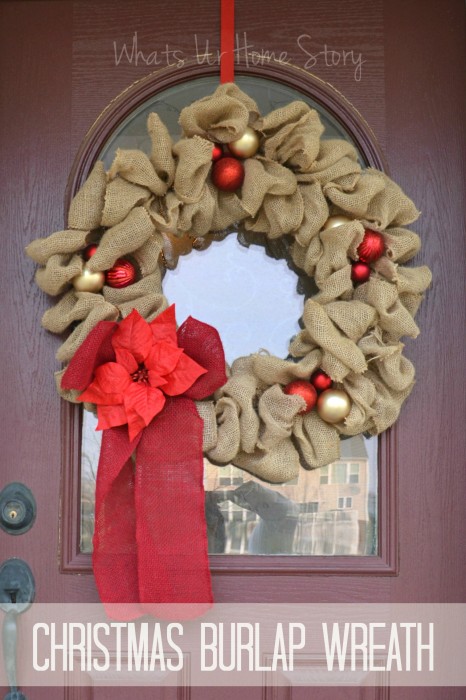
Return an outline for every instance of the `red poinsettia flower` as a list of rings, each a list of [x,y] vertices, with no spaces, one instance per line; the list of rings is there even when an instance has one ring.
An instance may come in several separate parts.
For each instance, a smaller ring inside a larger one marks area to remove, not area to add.
[[[131,442],[165,406],[166,396],[174,397],[185,393],[207,370],[190,357],[178,343],[174,304],[148,324],[135,309],[120,323],[109,338],[115,359],[101,364],[94,369],[92,381],[80,396],[79,401],[97,404],[98,422],[97,430],[102,430],[127,424]]]

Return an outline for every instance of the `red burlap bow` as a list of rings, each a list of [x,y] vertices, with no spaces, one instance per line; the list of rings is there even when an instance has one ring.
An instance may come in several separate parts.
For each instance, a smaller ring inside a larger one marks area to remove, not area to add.
[[[165,617],[163,604],[196,603],[181,613],[183,617],[199,615],[213,602],[208,560],[203,481],[203,423],[193,402],[210,395],[226,382],[224,352],[218,333],[214,328],[189,317],[177,331],[173,305],[149,324],[135,311],[119,323],[102,321],[94,328],[75,354],[62,379],[62,388],[81,390],[80,400],[96,403],[99,419],[98,429],[104,429],[97,475],[93,566],[99,595],[111,616],[131,620],[147,612]]]

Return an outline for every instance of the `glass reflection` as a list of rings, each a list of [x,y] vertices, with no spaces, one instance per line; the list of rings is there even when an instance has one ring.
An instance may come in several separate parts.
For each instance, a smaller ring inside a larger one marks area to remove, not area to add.
[[[342,441],[341,456],[339,461],[325,467],[310,471],[301,469],[296,480],[280,485],[266,484],[231,465],[220,469],[205,460],[206,516],[210,553],[244,554],[343,555],[374,555],[377,549],[375,504],[376,458],[373,439],[368,441],[358,436]]]
[[[147,153],[151,151],[151,144],[146,127],[147,117],[151,112],[156,111],[167,127],[173,139],[179,140],[182,132],[177,122],[182,109],[194,101],[212,93],[218,85],[218,77],[212,76],[197,79],[167,89],[158,93],[134,110],[115,130],[105,144],[99,157],[104,163],[106,168],[110,167],[117,148],[140,149]],[[277,83],[271,80],[249,76],[237,76],[234,81],[239,87],[254,98],[262,115],[296,100],[301,100],[317,110],[325,129],[323,139],[343,138],[356,146],[354,141],[339,121],[308,96],[283,84]],[[360,154],[361,162],[364,162],[364,157]]]
[[[247,555],[251,554],[274,555],[377,555],[376,489],[377,485],[377,438],[356,437],[342,441],[340,461],[313,471],[301,469],[296,480],[280,485],[267,484],[232,465],[217,467],[205,459],[204,485],[209,554]],[[83,440],[81,490],[81,552],[91,552],[94,526],[94,493],[101,434],[95,431],[96,419],[92,413],[83,412]]]

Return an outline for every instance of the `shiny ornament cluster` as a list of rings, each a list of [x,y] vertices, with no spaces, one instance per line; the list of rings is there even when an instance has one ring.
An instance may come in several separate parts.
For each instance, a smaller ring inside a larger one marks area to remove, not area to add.
[[[234,84],[221,84],[213,93],[183,108],[179,117],[181,137],[176,143],[156,112],[149,115],[147,125],[151,146],[148,151],[118,149],[109,171],[98,161],[70,205],[67,228],[30,244],[26,251],[38,265],[36,280],[41,289],[59,300],[43,316],[43,327],[58,334],[71,329],[56,356],[65,368],[99,321],[120,321],[136,310],[150,322],[170,306],[161,289],[163,276],[177,265],[179,257],[204,248],[235,230],[245,237],[262,237],[266,245],[286,247],[292,265],[315,284],[316,293],[305,300],[299,331],[290,342],[288,359],[274,357],[264,350],[232,362],[227,383],[210,399],[196,404],[206,427],[204,451],[214,464],[233,464],[269,482],[283,482],[296,477],[301,464],[312,469],[339,459],[341,437],[362,434],[378,435],[393,424],[414,384],[414,366],[403,354],[404,337],[415,337],[420,333],[414,318],[432,276],[426,267],[405,267],[420,248],[420,236],[407,228],[419,215],[413,203],[385,173],[361,166],[357,151],[348,141],[322,138],[324,128],[316,111],[303,101],[296,101],[261,116],[255,101]],[[74,401],[74,395],[61,390],[62,397]]]
[[[284,388],[284,394],[298,396],[304,400],[305,405],[298,413],[300,416],[308,413],[316,407],[317,412],[320,418],[327,423],[334,424],[340,423],[348,416],[351,409],[351,402],[347,393],[341,389],[333,388],[333,381],[323,370],[318,369],[311,376],[309,381],[301,380],[296,380],[288,384]]]
[[[221,144],[214,144],[212,152],[212,158],[213,164],[211,178],[214,185],[220,190],[226,192],[233,192],[241,188],[244,180],[245,172],[242,160],[255,156],[259,149],[260,143],[259,134],[249,127],[247,127],[241,137],[228,143],[224,149]]]
[[[82,272],[72,279],[72,283],[76,291],[96,293],[100,292],[105,285],[117,289],[121,289],[133,284],[137,278],[137,271],[135,265],[127,259],[120,258],[116,260],[113,266],[104,272],[100,271],[93,271],[85,264],[83,267]],[[98,250],[98,244],[94,243],[88,245],[83,252],[83,259],[88,262]]]
[[[371,274],[371,270],[370,263],[373,263],[383,256],[385,246],[382,233],[367,229],[364,232],[364,236],[362,241],[357,248],[358,260],[352,261],[351,278],[355,284],[361,284],[367,282]],[[328,218],[323,227],[322,230],[336,229],[341,226],[352,221],[349,217],[341,215],[336,215]]]

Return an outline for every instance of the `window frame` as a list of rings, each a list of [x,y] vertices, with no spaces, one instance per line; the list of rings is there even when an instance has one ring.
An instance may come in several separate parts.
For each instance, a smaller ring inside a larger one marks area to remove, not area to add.
[[[378,554],[368,556],[327,556],[261,555],[233,556],[213,555],[210,559],[213,574],[253,574],[271,572],[278,574],[361,574],[394,575],[398,573],[396,434],[397,429],[395,425],[378,439],[378,476],[377,493],[378,513],[377,526]],[[109,135],[130,113],[155,93],[194,78],[218,74],[214,67],[188,64],[181,69],[159,70],[132,85],[109,104],[96,121],[82,142],[72,166],[66,190],[65,205],[67,211],[72,197],[85,180]],[[81,416],[80,407],[62,401],[62,523],[60,535],[60,570],[64,573],[92,573],[91,555],[80,552],[80,464]],[[237,69],[237,75],[253,76],[280,82],[310,97],[327,110],[339,121],[351,136],[364,157],[366,165],[387,171],[381,149],[372,131],[359,113],[338,91],[309,73],[290,66],[272,64],[260,67],[240,65]]]

